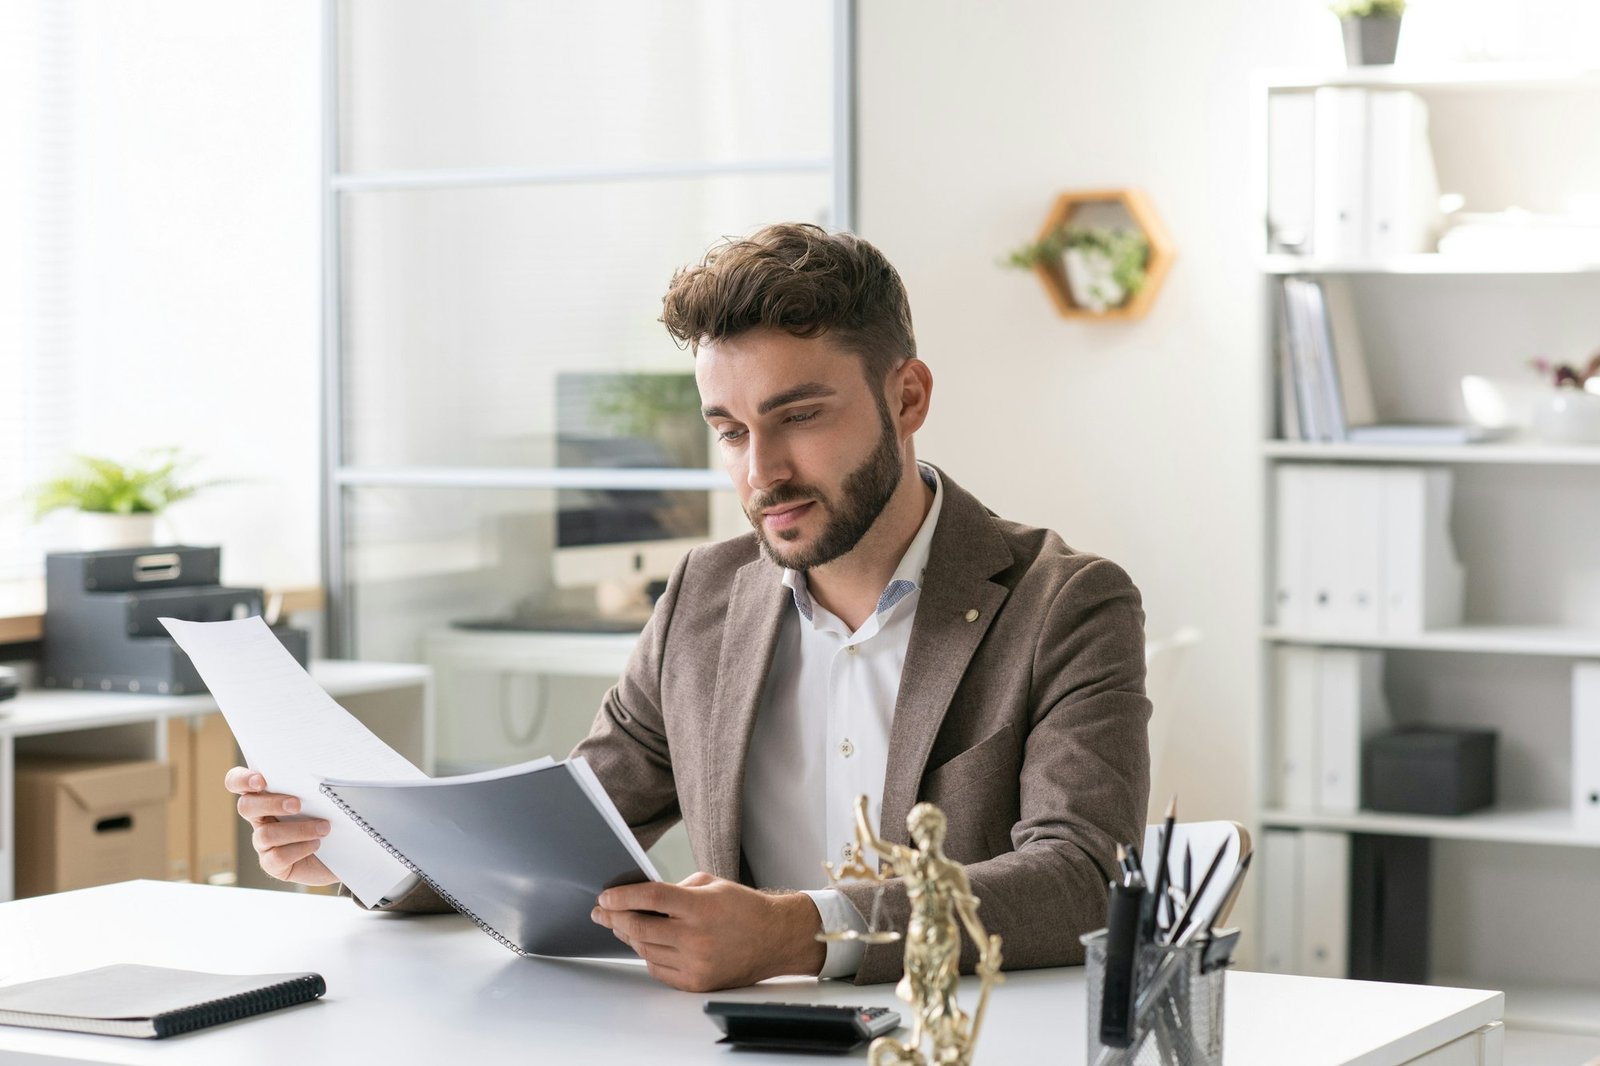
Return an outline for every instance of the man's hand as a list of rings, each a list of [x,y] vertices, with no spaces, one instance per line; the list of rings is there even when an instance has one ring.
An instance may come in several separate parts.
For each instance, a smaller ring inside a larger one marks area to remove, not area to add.
[[[603,892],[591,918],[610,929],[646,961],[650,975],[680,990],[699,992],[745,986],[773,976],[797,974],[816,975],[825,960],[825,945],[814,939],[821,927],[816,905],[803,893],[767,894],[705,873],[695,873],[678,884],[644,883],[621,886]]]
[[[325,885],[335,883],[338,879],[315,854],[321,839],[331,828],[324,819],[279,820],[299,814],[301,807],[300,800],[293,796],[267,792],[264,777],[259,773],[244,767],[233,767],[225,776],[225,788],[240,796],[237,805],[238,813],[253,826],[252,842],[263,870],[276,879],[307,885]]]

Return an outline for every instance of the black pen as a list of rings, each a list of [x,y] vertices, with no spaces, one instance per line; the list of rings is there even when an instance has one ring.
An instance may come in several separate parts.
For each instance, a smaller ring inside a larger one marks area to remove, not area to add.
[[[1130,1046],[1134,1029],[1134,1000],[1137,989],[1136,964],[1140,921],[1145,891],[1142,874],[1136,870],[1123,881],[1112,880],[1109,887],[1105,969],[1103,978],[1100,1026],[1100,1042],[1107,1047],[1126,1048]],[[1118,865],[1126,864],[1127,848],[1118,846]]]
[[[1224,840],[1219,846],[1194,893],[1188,897],[1184,912],[1172,931],[1172,942],[1180,944],[1185,943],[1187,939],[1184,934],[1196,917],[1205,891],[1215,874],[1227,850],[1229,841]]]
[[[1253,851],[1245,854],[1234,870],[1220,904],[1207,919],[1204,931],[1208,936],[1221,915],[1230,909],[1242,885],[1243,879],[1250,865],[1253,855]]]
[[[1169,855],[1173,839],[1176,814],[1176,799],[1175,794],[1169,801],[1165,815],[1163,827],[1159,830],[1158,864],[1154,888],[1156,925],[1161,925],[1160,913],[1165,906],[1175,921],[1176,912],[1166,905],[1166,887],[1170,883],[1169,866]]]

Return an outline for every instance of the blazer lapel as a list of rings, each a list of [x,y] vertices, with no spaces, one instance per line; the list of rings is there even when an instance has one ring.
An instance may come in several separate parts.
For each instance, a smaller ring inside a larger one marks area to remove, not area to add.
[[[1012,564],[1012,555],[985,508],[941,472],[944,499],[925,571],[892,722],[879,834],[888,841],[908,843],[905,820],[914,802],[935,738],[970,661],[1008,593],[1007,587],[987,579]]]
[[[701,780],[710,820],[709,861],[707,872],[733,881],[741,879],[741,802],[749,744],[762,690],[770,669],[785,609],[792,609],[792,594],[780,581],[776,568],[759,558],[737,570],[729,600],[708,729],[702,740]]]

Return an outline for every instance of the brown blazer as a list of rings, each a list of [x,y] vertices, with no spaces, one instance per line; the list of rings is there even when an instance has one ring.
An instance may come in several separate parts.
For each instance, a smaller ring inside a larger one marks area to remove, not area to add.
[[[1143,618],[1139,593],[1119,566],[1067,547],[1055,533],[1000,520],[945,475],[943,505],[932,543],[894,713],[879,832],[886,840],[908,844],[905,816],[920,799],[938,803],[948,818],[946,853],[965,865],[987,929],[1002,935],[1007,969],[1081,963],[1080,935],[1101,926],[1116,844],[1142,840],[1149,785]],[[682,818],[700,870],[750,883],[741,854],[740,798],[752,728],[784,613],[795,609],[777,567],[760,554],[754,533],[692,550],[678,566],[618,684],[607,694],[590,734],[572,753],[585,756],[646,846]],[[902,944],[866,948],[857,983],[895,980],[901,972]],[[905,891],[891,882],[881,916],[899,930],[908,924]],[[863,914],[871,910],[872,886],[848,883],[840,887]],[[975,948],[963,933],[963,968],[974,966]]]

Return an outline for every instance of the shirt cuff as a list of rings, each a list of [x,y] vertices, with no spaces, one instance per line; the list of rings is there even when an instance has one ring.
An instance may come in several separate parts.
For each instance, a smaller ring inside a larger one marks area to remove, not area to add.
[[[851,930],[861,933],[866,931],[865,920],[850,900],[836,889],[804,890],[818,909],[823,933],[835,933]],[[853,977],[858,971],[864,950],[863,942],[854,940],[825,940],[826,950],[824,963],[818,977],[825,979]]]

